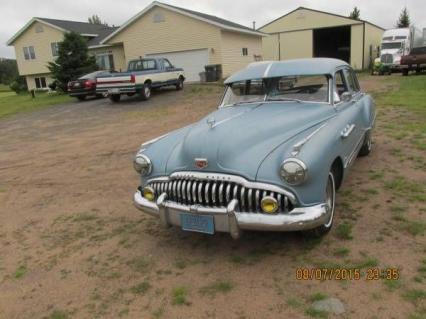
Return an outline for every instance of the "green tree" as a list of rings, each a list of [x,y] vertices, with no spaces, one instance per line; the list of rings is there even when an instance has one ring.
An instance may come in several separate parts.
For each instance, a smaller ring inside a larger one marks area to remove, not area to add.
[[[410,20],[408,11],[406,7],[404,7],[402,11],[396,24],[396,27],[399,28],[408,28],[410,25]]]
[[[9,84],[16,78],[18,77],[18,70],[16,60],[10,59],[4,59],[0,58],[0,83],[8,85]]]
[[[102,21],[98,15],[95,14],[93,15],[87,19],[90,24],[94,24],[108,26],[108,23],[104,22],[102,22]]]
[[[356,20],[360,20],[360,10],[355,6],[352,12],[350,13],[349,18],[356,19]]]
[[[59,43],[58,58],[53,62],[48,62],[48,68],[52,74],[52,77],[56,80],[59,87],[60,88],[65,91],[67,87],[67,82],[74,80],[83,75],[94,71],[98,69],[95,58],[94,56],[89,56],[88,51],[87,40],[75,32],[65,33],[63,42]]]

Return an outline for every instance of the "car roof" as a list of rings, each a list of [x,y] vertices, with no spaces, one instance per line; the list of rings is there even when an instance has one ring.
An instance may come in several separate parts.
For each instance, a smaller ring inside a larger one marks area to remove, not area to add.
[[[333,74],[338,67],[349,66],[349,64],[342,60],[329,58],[311,58],[307,59],[299,59],[280,61],[264,61],[252,63],[245,68],[237,72],[225,80],[225,84],[253,79],[269,78],[274,77],[298,75],[310,75]]]

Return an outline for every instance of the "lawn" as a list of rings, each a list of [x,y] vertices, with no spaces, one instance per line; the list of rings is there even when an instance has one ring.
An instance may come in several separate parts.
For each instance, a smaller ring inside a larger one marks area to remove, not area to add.
[[[2,85],[0,88],[0,118],[23,112],[29,112],[41,109],[45,107],[66,102],[71,101],[71,99],[68,95],[55,93],[51,94],[43,93],[36,93],[36,97],[32,98],[30,94],[26,93],[21,94],[17,95],[14,92],[5,90]]]

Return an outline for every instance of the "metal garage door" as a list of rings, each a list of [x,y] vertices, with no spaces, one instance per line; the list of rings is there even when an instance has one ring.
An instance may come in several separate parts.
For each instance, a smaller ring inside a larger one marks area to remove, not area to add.
[[[146,57],[162,57],[166,58],[170,61],[172,65],[183,68],[185,73],[186,79],[189,82],[200,81],[199,73],[205,70],[204,66],[208,64],[208,49],[202,49],[200,50],[193,50],[173,52],[152,54],[147,54]]]

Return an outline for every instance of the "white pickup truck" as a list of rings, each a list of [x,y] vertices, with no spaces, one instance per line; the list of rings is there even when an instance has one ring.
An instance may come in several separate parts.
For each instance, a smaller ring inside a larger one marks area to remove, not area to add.
[[[143,58],[143,59],[131,60],[129,63],[127,72],[113,73],[107,76],[98,77],[96,81],[96,94],[108,94],[109,98],[114,102],[120,102],[121,95],[125,94],[129,96],[139,93],[143,100],[148,100],[151,95],[151,89],[166,86],[175,86],[177,90],[182,90],[185,77],[183,69],[174,67],[166,58]]]

